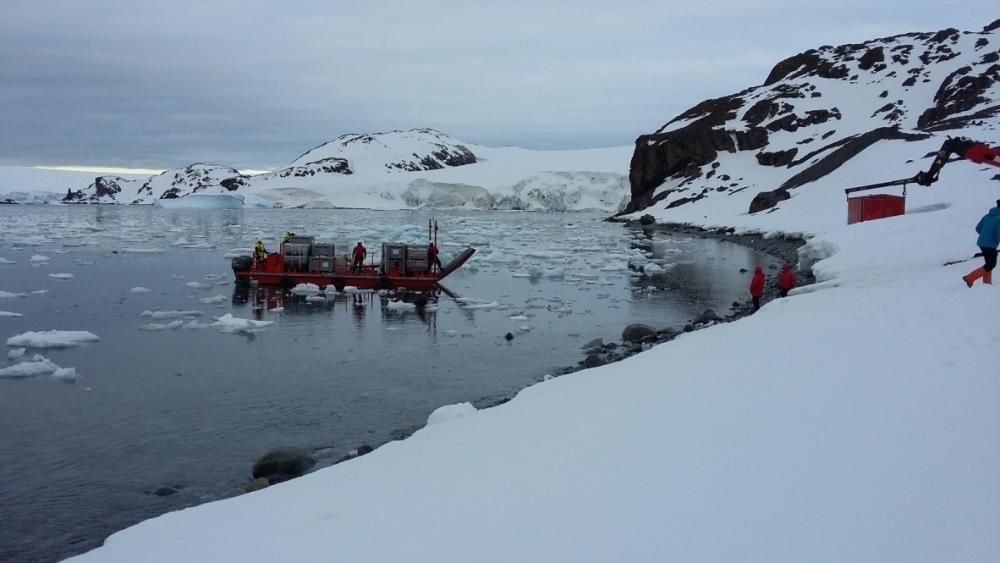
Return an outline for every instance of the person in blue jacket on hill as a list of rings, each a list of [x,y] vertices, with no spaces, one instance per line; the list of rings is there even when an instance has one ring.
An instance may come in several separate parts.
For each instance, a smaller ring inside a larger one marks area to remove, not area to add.
[[[977,243],[981,250],[985,265],[962,277],[968,287],[972,287],[976,280],[982,278],[985,284],[992,284],[992,271],[997,264],[998,246],[1000,246],[1000,200],[996,201],[997,206],[991,209],[979,222],[976,227],[976,231],[979,235]]]

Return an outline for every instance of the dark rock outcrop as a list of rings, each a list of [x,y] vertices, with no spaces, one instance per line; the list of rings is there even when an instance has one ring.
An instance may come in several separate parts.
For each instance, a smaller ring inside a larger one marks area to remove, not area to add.
[[[756,195],[751,202],[749,209],[749,213],[754,213],[772,208],[782,201],[789,199],[791,197],[787,190],[777,189],[776,190],[761,192]]]
[[[960,119],[948,119],[951,117],[968,111],[990,100],[986,95],[989,91],[1000,79],[1000,64],[993,64],[979,72],[972,72],[972,67],[965,66],[948,75],[942,83],[934,97],[935,105],[922,113],[918,120],[918,128],[935,131],[951,129],[964,125],[971,119],[979,119],[1000,115],[1000,104],[996,104],[979,112],[974,116],[964,116]]]
[[[656,333],[655,329],[647,325],[636,323],[628,325],[623,331],[622,336],[623,341],[631,343],[639,343],[651,338],[655,337]]]
[[[265,478],[272,484],[300,476],[313,467],[316,462],[306,451],[300,448],[288,447],[280,447],[271,450],[255,462],[252,471],[253,478]]]
[[[786,166],[793,161],[798,151],[797,147],[787,150],[772,152],[763,152],[757,153],[756,158],[759,164],[763,166],[773,166],[777,167]]]

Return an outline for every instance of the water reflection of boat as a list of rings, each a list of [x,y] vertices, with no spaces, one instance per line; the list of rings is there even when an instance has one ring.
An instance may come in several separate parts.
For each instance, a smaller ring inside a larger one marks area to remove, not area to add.
[[[237,284],[253,284],[289,288],[299,284],[311,283],[321,287],[331,286],[339,292],[350,286],[362,289],[389,289],[434,290],[439,282],[466,263],[476,251],[471,247],[467,247],[446,264],[442,265],[428,254],[428,246],[393,243],[382,243],[380,264],[368,263],[354,269],[347,255],[337,255],[333,243],[316,242],[312,236],[296,236],[282,243],[279,252],[269,254],[261,260],[251,256],[240,256],[232,259],[232,267]]]
[[[310,295],[297,295],[280,288],[266,287],[252,288],[246,285],[236,285],[233,292],[232,301],[233,306],[249,305],[254,316],[260,320],[269,314],[280,313],[285,315],[312,314],[324,311],[331,312],[337,308],[349,309],[357,325],[363,324],[366,313],[378,300],[382,320],[389,323],[395,323],[402,319],[415,317],[430,325],[434,322],[439,296],[439,291],[413,291],[405,289],[374,291],[364,291]]]

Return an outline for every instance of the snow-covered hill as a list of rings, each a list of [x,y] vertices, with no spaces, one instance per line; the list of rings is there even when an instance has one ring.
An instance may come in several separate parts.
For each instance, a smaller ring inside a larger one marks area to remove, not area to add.
[[[815,182],[865,152],[881,150],[890,140],[919,141],[939,134],[935,149],[945,134],[983,136],[987,142],[997,136],[996,116],[1000,115],[1000,39],[997,21],[978,33],[948,29],[930,33],[911,33],[854,44],[819,47],[779,62],[762,84],[733,95],[707,100],[684,112],[653,133],[638,138],[631,163],[629,212],[647,209],[667,220],[683,221],[705,216],[701,210],[713,200],[724,199],[735,209],[758,211],[787,206],[779,203],[813,188]],[[911,162],[933,149],[920,143],[897,159],[884,158],[882,169],[887,176],[870,180],[903,178],[916,172]]]
[[[308,151],[292,162],[290,166],[302,166],[336,159],[346,161],[350,170],[377,170],[381,168],[388,172],[434,170],[446,167],[473,164],[477,161],[475,154],[459,141],[436,130],[424,128],[406,131],[393,131],[388,133],[343,135]]]
[[[416,207],[465,207],[483,209],[520,209],[566,211],[595,208],[612,214],[623,209],[628,200],[627,162],[631,147],[569,151],[534,151],[516,148],[492,148],[465,143],[430,128],[382,133],[345,135],[307,151],[285,168],[256,176],[244,175],[232,168],[209,164],[193,164],[181,169],[169,170],[138,182],[114,176],[90,177],[88,187],[77,186],[48,194],[47,199],[76,203],[149,204],[158,200],[187,197],[194,194],[218,196],[228,194],[245,196],[233,199],[236,204],[269,207],[351,207],[385,209]],[[0,189],[7,169],[0,167]]]

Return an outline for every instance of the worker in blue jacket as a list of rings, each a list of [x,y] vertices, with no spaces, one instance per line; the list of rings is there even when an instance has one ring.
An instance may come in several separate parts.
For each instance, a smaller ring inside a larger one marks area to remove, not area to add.
[[[982,278],[985,284],[992,284],[992,271],[997,264],[998,246],[1000,246],[1000,200],[997,200],[997,205],[984,215],[977,225],[976,230],[979,235],[977,243],[981,250],[985,262],[983,266],[962,277],[968,287],[972,287],[975,281]]]

